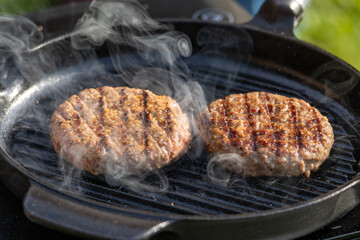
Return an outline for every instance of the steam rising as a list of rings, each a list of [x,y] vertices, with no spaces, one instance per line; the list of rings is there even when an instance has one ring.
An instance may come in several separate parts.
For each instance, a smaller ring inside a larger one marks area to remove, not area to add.
[[[231,173],[225,169],[226,164],[227,166],[227,162],[233,162],[239,163],[240,166],[243,160],[244,160],[242,156],[236,153],[225,153],[223,154],[218,154],[211,158],[207,166],[207,170],[208,176],[212,182],[218,185],[225,186],[225,187],[229,185],[231,181]]]
[[[26,18],[9,16],[0,16],[0,51],[1,55],[0,62],[0,74],[2,89],[6,91],[0,91],[0,103],[11,100],[19,93],[20,89],[19,85],[22,83],[22,80],[17,78],[15,79],[7,77],[9,76],[19,76],[15,70],[8,68],[8,65],[13,64],[21,65],[24,60],[22,52],[39,43],[42,39],[42,35],[38,33],[37,26]]]
[[[14,109],[3,126],[11,125],[12,117],[17,118],[19,128],[36,129],[41,133],[44,140],[49,142],[49,116],[40,110],[43,106],[37,102],[37,94],[45,89],[51,89],[52,96],[48,99],[46,108],[52,113],[58,105],[71,96],[86,88],[106,85],[148,89],[156,94],[169,96],[176,100],[188,117],[191,127],[193,137],[191,147],[187,153],[186,161],[196,161],[204,151],[204,145],[197,124],[199,114],[205,109],[209,102],[222,97],[219,92],[211,74],[205,74],[200,77],[208,84],[201,86],[193,77],[192,73],[183,59],[190,56],[188,63],[201,67],[206,66],[202,71],[223,70],[222,75],[215,80],[226,82],[225,90],[227,94],[233,93],[233,81],[240,74],[246,74],[246,63],[250,60],[253,48],[252,39],[247,32],[239,28],[236,33],[213,27],[205,27],[198,34],[196,40],[200,50],[192,57],[193,47],[187,36],[151,19],[141,4],[135,1],[95,0],[91,4],[72,32],[70,41],[65,40],[42,43],[43,35],[36,25],[26,18],[13,16],[0,17],[0,104],[12,101]],[[104,177],[110,186],[126,186],[135,191],[162,192],[168,189],[169,182],[163,169],[155,170],[151,174],[130,175],[122,168],[104,160],[108,174]],[[241,162],[245,160],[239,154],[227,153],[211,157],[207,165],[207,175],[211,182],[223,186],[230,186],[239,180],[223,168],[226,161]],[[81,187],[73,180],[82,177],[82,172],[61,159],[57,166],[61,171],[63,182],[62,187],[81,192]],[[106,46],[116,73],[108,73],[104,64],[98,60],[96,48]],[[294,83],[293,87],[309,96],[323,96],[315,101],[332,103],[333,101],[322,94],[299,83]],[[337,83],[336,88],[345,93],[358,84],[358,79],[351,76],[348,81]],[[29,144],[26,148],[17,149],[15,145],[11,152],[28,154],[37,160],[37,154]],[[26,168],[39,169],[35,161],[24,161],[20,154],[19,160]],[[320,78],[329,66],[325,66],[315,73],[313,78]],[[29,102],[26,109],[16,108],[17,104],[21,105],[25,100]],[[20,132],[15,136],[19,139],[29,138]],[[236,61],[227,61],[229,51]],[[44,146],[48,144],[40,141],[37,145]],[[329,87],[333,84],[332,80],[327,80]],[[351,115],[344,110],[349,120]],[[27,90],[26,85],[34,84]],[[49,154],[48,158],[52,159],[53,155]],[[148,181],[149,176],[153,181]],[[7,131],[1,128],[1,132]]]
[[[167,95],[175,99],[189,118],[192,130],[197,135],[196,119],[198,114],[206,105],[203,92],[198,82],[191,79],[190,71],[187,66],[179,57],[189,57],[192,52],[192,45],[187,36],[179,32],[174,31],[150,18],[141,5],[134,1],[93,1],[70,35],[71,42],[64,40],[41,43],[43,37],[37,26],[29,20],[21,17],[10,17],[2,19],[2,25],[1,48],[5,50],[9,57],[2,57],[2,84],[5,91],[0,92],[7,101],[11,101],[21,92],[28,83],[34,85],[21,94],[12,106],[21,105],[25,101],[33,101],[34,94],[51,89],[52,94],[48,102],[49,108],[55,110],[56,106],[72,95],[78,93],[84,87],[99,87],[106,83],[113,86],[125,86],[148,89],[157,94]],[[111,161],[103,161],[107,172],[105,177],[108,183],[114,186],[125,185],[135,190],[158,191],[165,191],[168,187],[168,181],[165,173],[161,170],[152,171],[155,184],[148,184],[146,179],[149,174],[129,175],[127,168],[111,164]],[[27,109],[16,109],[12,111],[15,116],[24,115],[17,122],[26,129],[43,129],[44,134],[48,131],[49,117],[40,111],[41,107],[36,100],[33,104],[29,103]],[[59,166],[65,176],[63,187],[70,187],[77,192],[82,189],[72,180],[81,176],[81,172],[60,159]],[[96,48],[106,44],[117,74],[107,73],[101,63],[96,61]],[[195,137],[193,141],[194,151],[189,151],[189,156],[194,157],[201,153],[202,145],[199,138]],[[23,149],[12,149],[12,151],[40,155],[32,150],[32,146],[27,146]],[[23,162],[25,167],[40,170],[41,165],[37,165],[36,161]],[[6,75],[17,76],[13,73],[8,74],[13,69],[20,70],[18,83]],[[83,79],[89,79],[87,84]],[[78,157],[82,156],[81,150]]]
[[[150,18],[141,5],[134,1],[93,1],[89,8],[78,22],[74,30],[71,40],[72,46],[76,49],[83,50],[102,45],[106,42],[115,69],[129,87],[148,89],[156,94],[167,95],[176,100],[189,117],[192,129],[196,132],[196,116],[206,104],[200,85],[191,79],[190,72],[186,65],[179,57],[184,56],[190,56],[192,49],[191,43],[187,36],[181,33],[173,31]],[[125,168],[110,165],[106,167],[108,173],[105,177],[110,185],[124,184],[133,188],[154,191],[162,191],[167,189],[168,185],[166,176],[159,170],[156,174],[160,181],[159,188],[142,183],[146,176],[129,176]],[[194,145],[201,145],[196,143],[196,138]]]
[[[340,66],[335,62],[330,62],[325,64],[320,67],[313,73],[312,72],[312,77],[316,79],[320,79],[324,82],[326,87],[325,90],[335,90],[340,95],[346,94],[354,89],[359,83],[359,78],[354,74],[349,71],[344,66]],[[326,92],[327,96],[330,92]]]
[[[42,112],[37,100],[32,103],[35,95],[45,89],[51,89],[52,95],[47,103],[52,111],[64,100],[82,90],[83,84],[76,84],[88,79],[88,87],[100,87],[105,83],[115,86],[125,86],[148,89],[157,94],[164,94],[173,97],[188,115],[195,132],[196,130],[195,119],[194,115],[200,111],[199,107],[205,107],[197,101],[204,101],[201,88],[198,83],[191,80],[187,66],[180,60],[180,56],[191,56],[192,46],[186,35],[171,30],[150,18],[140,4],[134,1],[93,1],[71,34],[71,44],[65,40],[57,40],[42,44],[43,36],[36,25],[26,18],[16,16],[0,17],[0,50],[5,53],[0,57],[1,83],[0,99],[2,103],[14,100],[27,84],[36,83],[15,99],[13,114],[18,117],[18,122],[21,128],[48,131],[49,116]],[[168,181],[165,175],[161,170],[152,172],[158,177],[154,186],[145,183],[146,174],[139,176],[130,176],[124,169],[114,165],[109,161],[105,161],[107,172],[106,179],[110,185],[117,185],[124,184],[136,190],[163,191],[168,188]],[[101,63],[96,61],[95,47],[103,45],[107,44],[117,75],[107,73]],[[82,189],[71,180],[80,176],[80,171],[59,159],[59,167],[66,175],[62,187],[70,187],[77,191]],[[12,151],[31,154],[35,157],[41,153],[34,152],[31,146],[24,145],[27,147],[19,149],[15,146]],[[28,168],[40,169],[41,165],[37,165],[36,161],[24,162],[19,156],[19,160]],[[21,105],[25,100],[29,102],[27,109],[15,108],[17,101]],[[23,137],[21,131],[17,137]],[[12,119],[8,119],[9,125]]]

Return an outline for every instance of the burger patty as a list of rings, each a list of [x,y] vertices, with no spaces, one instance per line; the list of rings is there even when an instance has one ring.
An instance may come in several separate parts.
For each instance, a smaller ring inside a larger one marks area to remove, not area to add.
[[[191,138],[190,126],[187,118],[176,101],[167,96],[158,96],[147,90],[122,87],[105,87],[95,89],[86,89],[68,99],[57,107],[51,118],[50,125],[50,136],[55,150],[60,157],[71,163],[79,169],[86,170],[94,174],[121,174],[126,176],[156,169],[166,165],[180,157],[188,148]]]
[[[219,161],[220,165],[233,172],[246,176],[297,176],[303,174],[309,178],[310,171],[317,170],[329,155],[330,150],[334,141],[333,129],[327,119],[318,110],[302,100],[264,92],[252,92],[244,94],[234,94],[212,102],[204,112],[200,115],[199,124],[200,131],[205,140],[208,151],[213,154],[229,153],[224,161]]]

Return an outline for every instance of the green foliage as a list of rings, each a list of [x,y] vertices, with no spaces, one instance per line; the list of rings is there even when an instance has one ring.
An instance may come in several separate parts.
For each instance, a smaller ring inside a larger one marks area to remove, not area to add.
[[[302,21],[295,31],[295,35],[302,40],[309,42],[319,47],[324,49],[349,63],[360,71],[360,0],[313,0],[313,4],[308,8]]]
[[[50,6],[51,0],[0,0],[0,12],[3,13],[16,14],[38,10]]]

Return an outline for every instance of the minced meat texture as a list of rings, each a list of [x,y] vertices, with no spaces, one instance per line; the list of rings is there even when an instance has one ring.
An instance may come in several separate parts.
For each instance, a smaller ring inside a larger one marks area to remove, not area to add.
[[[226,161],[220,161],[223,167],[233,172],[246,176],[297,176],[303,174],[308,177],[311,171],[317,170],[329,155],[334,139],[333,129],[327,119],[318,110],[302,100],[264,92],[253,92],[242,94],[233,94],[213,102],[201,114],[199,120],[199,127],[209,152],[214,155],[224,153],[236,153]]]
[[[122,87],[105,87],[95,89],[84,89],[78,95],[74,95],[58,106],[51,119],[50,126],[50,135],[54,148],[58,155],[78,168],[96,174],[107,174],[119,171],[119,174],[127,175],[138,174],[145,171],[149,171],[160,168],[179,158],[187,149],[191,140],[190,126],[187,118],[176,101],[167,96],[159,96],[147,90]]]

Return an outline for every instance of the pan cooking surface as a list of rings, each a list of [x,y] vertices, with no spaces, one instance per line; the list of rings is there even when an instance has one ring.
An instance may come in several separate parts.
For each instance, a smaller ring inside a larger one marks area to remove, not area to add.
[[[85,88],[98,87],[105,85],[116,86],[117,82],[107,76],[94,76],[78,73],[77,77],[70,81],[66,80],[66,72],[58,77],[53,77],[30,88],[19,97],[10,108],[1,127],[3,138],[3,146],[11,157],[31,173],[41,178],[46,182],[61,186],[62,190],[74,196],[81,196],[111,205],[132,209],[148,210],[160,213],[195,215],[215,215],[254,212],[287,206],[311,199],[334,189],[354,178],[358,171],[357,167],[356,150],[352,143],[352,139],[358,137],[356,132],[347,119],[350,113],[334,100],[327,97],[313,87],[301,83],[299,77],[284,72],[280,73],[273,69],[261,67],[255,63],[238,65],[238,62],[214,57],[210,62],[199,57],[186,60],[192,72],[193,79],[197,80],[203,87],[208,102],[234,93],[256,91],[265,91],[303,99],[320,110],[322,114],[327,116],[334,129],[335,141],[329,158],[324,163],[317,172],[313,172],[309,179],[303,176],[288,178],[243,178],[239,176],[233,176],[236,180],[228,187],[219,186],[209,181],[206,171],[207,162],[209,158],[205,151],[198,159],[190,159],[187,155],[171,165],[164,168],[164,172],[170,184],[166,192],[160,193],[152,193],[136,192],[129,190],[126,186],[112,187],[107,184],[102,177],[96,177],[89,174],[75,170],[68,165],[58,165],[58,158],[52,146],[49,135],[49,120],[56,106],[69,97],[62,94],[61,89],[65,89],[73,95]],[[149,176],[147,180],[156,184],[158,180],[156,176]],[[71,177],[66,177],[63,172],[72,172]],[[46,120],[39,122],[39,116]]]

